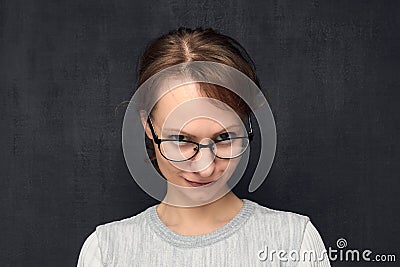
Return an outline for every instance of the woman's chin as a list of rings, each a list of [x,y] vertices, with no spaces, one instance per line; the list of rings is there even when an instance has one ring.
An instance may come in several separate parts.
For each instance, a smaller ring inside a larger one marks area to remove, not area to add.
[[[198,206],[207,204],[212,202],[220,198],[230,191],[223,179],[218,179],[213,182],[202,186],[192,186],[187,183],[184,185],[182,184],[169,186],[168,192],[165,200],[172,205],[183,206]]]

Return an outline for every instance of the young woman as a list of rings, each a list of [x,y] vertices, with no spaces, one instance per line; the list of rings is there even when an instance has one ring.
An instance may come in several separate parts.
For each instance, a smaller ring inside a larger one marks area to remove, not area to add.
[[[249,148],[253,135],[250,113],[252,107],[238,93],[221,85],[203,82],[186,83],[182,80],[177,86],[163,91],[146,91],[139,96],[140,119],[148,142],[150,157],[155,168],[168,183],[165,195],[161,202],[130,218],[98,226],[84,243],[78,260],[78,266],[330,266],[321,237],[307,216],[288,212],[273,210],[247,199],[241,199],[232,192],[229,182]],[[231,38],[209,29],[194,29],[180,28],[156,39],[146,50],[141,60],[138,87],[144,86],[156,74],[183,64],[183,69],[187,70],[187,63],[204,63],[211,62],[236,69],[258,86],[259,85],[251,59],[241,45]],[[171,87],[171,83],[165,81],[159,88]],[[218,71],[211,70],[209,75],[220,76]]]

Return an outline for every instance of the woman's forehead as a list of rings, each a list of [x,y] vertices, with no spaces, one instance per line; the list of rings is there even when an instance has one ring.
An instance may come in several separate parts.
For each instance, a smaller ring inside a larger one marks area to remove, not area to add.
[[[200,93],[200,88],[198,84],[190,84],[183,85],[170,91],[163,96],[161,98],[158,102],[154,111],[154,115],[160,123],[177,124],[185,124],[197,118],[205,118],[213,120],[223,125],[232,124],[238,121],[239,119],[238,115],[227,104],[215,99],[206,97]]]
[[[157,107],[159,108],[160,107],[164,109],[173,108],[177,106],[186,101],[197,98],[202,97],[200,93],[200,88],[199,84],[195,83],[191,83],[191,84],[182,85],[178,87],[168,91],[167,93],[163,95],[157,103]]]

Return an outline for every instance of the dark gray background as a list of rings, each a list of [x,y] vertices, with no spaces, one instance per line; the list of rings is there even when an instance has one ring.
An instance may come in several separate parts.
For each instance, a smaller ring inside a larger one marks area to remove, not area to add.
[[[97,225],[135,215],[156,202],[144,193],[133,181],[125,164],[121,146],[121,131],[125,105],[116,110],[118,105],[132,96],[136,81],[138,58],[148,43],[161,34],[180,26],[197,27],[211,27],[238,40],[254,59],[263,90],[267,95],[276,120],[278,139],[276,158],[267,180],[254,194],[246,193],[250,179],[245,177],[235,189],[241,198],[249,198],[269,207],[308,215],[321,234],[326,246],[336,247],[336,239],[347,238],[349,248],[370,249],[377,253],[395,253],[399,257],[400,218],[398,214],[400,157],[399,52],[399,2],[391,1],[227,1],[88,1],[29,1],[0,1],[0,46],[1,82],[0,109],[1,135],[0,226],[1,232],[0,261],[2,266],[75,266],[82,243]],[[356,263],[335,262],[333,266],[358,266]],[[388,263],[363,264],[369,266],[396,266]]]

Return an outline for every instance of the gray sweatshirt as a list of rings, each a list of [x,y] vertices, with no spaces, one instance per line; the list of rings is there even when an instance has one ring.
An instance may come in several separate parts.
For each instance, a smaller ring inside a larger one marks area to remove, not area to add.
[[[86,250],[82,249],[78,266],[215,266],[330,266],[327,259],[320,263],[314,262],[303,263],[298,265],[295,261],[296,255],[300,257],[302,244],[306,225],[310,225],[309,218],[295,213],[270,209],[250,200],[243,199],[243,206],[237,215],[228,223],[222,227],[210,233],[196,236],[186,236],[177,234],[167,227],[160,219],[156,211],[156,205],[150,207],[144,211],[132,217],[98,226],[92,236]],[[314,229],[314,238],[321,238]]]

